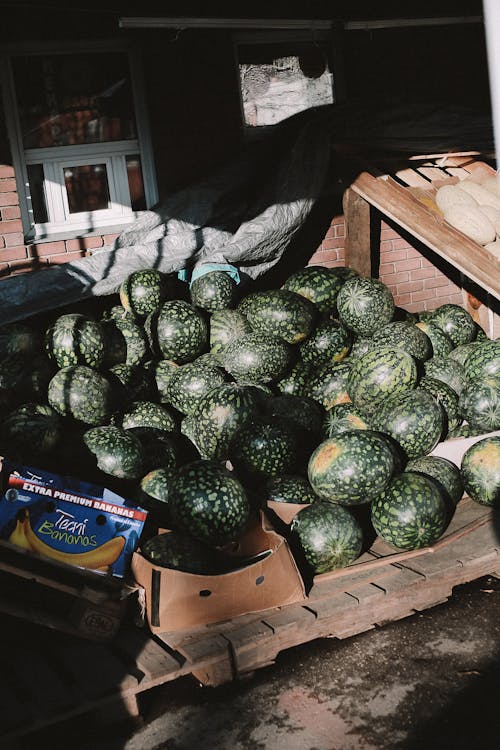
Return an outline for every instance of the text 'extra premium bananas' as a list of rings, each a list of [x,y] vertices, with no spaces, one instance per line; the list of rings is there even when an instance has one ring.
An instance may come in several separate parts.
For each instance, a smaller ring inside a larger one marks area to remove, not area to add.
[[[128,572],[132,555],[137,546],[148,512],[109,490],[72,477],[56,475],[40,469],[18,465],[4,459],[2,471],[2,494],[0,500],[0,538],[31,553],[57,561],[122,578]]]

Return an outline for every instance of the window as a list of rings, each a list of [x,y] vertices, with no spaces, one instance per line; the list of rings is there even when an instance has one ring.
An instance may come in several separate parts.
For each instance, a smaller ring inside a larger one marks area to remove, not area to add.
[[[314,107],[334,103],[334,89],[329,37],[323,33],[312,38],[310,33],[289,32],[280,35],[265,33],[241,36],[235,39],[243,123],[248,129],[261,127],[275,124],[299,112]]]
[[[61,233],[78,234],[118,227],[133,220],[137,212],[157,203],[157,197],[151,149],[136,56],[125,49],[99,45],[77,49],[73,43],[71,50],[18,52],[8,55],[5,66],[4,96],[25,231],[28,238],[51,238]]]

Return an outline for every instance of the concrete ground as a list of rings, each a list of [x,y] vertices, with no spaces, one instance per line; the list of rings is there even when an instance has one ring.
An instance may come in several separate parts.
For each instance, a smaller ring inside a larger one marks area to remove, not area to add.
[[[475,750],[500,748],[500,581],[489,576],[457,588],[446,604],[342,641],[324,638],[281,653],[275,665],[258,671],[250,679],[217,688],[200,687],[187,677],[144,694],[141,705],[144,721],[140,727],[121,724],[110,727],[97,726],[89,717],[30,736],[15,750],[31,750],[35,745],[80,750]]]

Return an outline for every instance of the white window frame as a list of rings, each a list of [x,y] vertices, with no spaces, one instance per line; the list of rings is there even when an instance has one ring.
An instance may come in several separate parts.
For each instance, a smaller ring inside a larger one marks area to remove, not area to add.
[[[105,41],[51,45],[38,45],[34,47],[17,46],[13,49],[3,46],[0,51],[4,58],[0,62],[2,70],[2,87],[7,129],[10,142],[24,232],[26,240],[50,240],[64,234],[70,237],[120,228],[133,221],[139,213],[132,211],[125,157],[138,155],[140,159],[146,206],[150,208],[158,202],[157,186],[149,127],[139,55],[129,44],[113,41]],[[137,138],[128,140],[55,147],[26,149],[23,145],[11,60],[15,56],[34,56],[48,54],[90,54],[99,52],[125,52],[128,56],[137,134]],[[70,213],[64,178],[64,167],[103,163],[106,165],[110,199],[109,208],[88,212]],[[44,192],[49,221],[45,223],[35,223],[32,209],[27,166],[42,163],[44,171]]]

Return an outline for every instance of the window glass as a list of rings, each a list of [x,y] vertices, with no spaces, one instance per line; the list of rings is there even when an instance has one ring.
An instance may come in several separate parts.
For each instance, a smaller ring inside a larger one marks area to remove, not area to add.
[[[131,201],[131,207],[133,211],[146,210],[146,205],[145,194],[143,180],[141,163],[139,155],[126,156],[126,165],[129,189]]]
[[[42,164],[35,164],[31,165],[27,165],[28,180],[30,189],[31,205],[33,213],[33,221],[36,223],[44,223],[48,221],[48,215],[44,187],[44,170]]]
[[[93,211],[108,208],[110,200],[107,173],[105,164],[93,164],[89,165],[66,167],[64,171],[64,178],[68,199],[69,213],[77,213],[85,211]]]
[[[124,140],[136,138],[136,129],[127,56],[122,53],[96,53],[91,55],[67,54],[19,57],[14,60],[14,77],[17,96],[23,143],[25,148],[48,148],[62,146]]]
[[[239,44],[238,49],[238,65],[244,124],[248,126],[263,126],[275,124],[301,111],[314,107],[333,103],[333,78],[329,64],[326,44],[319,43],[290,41],[278,43],[259,43]]]

